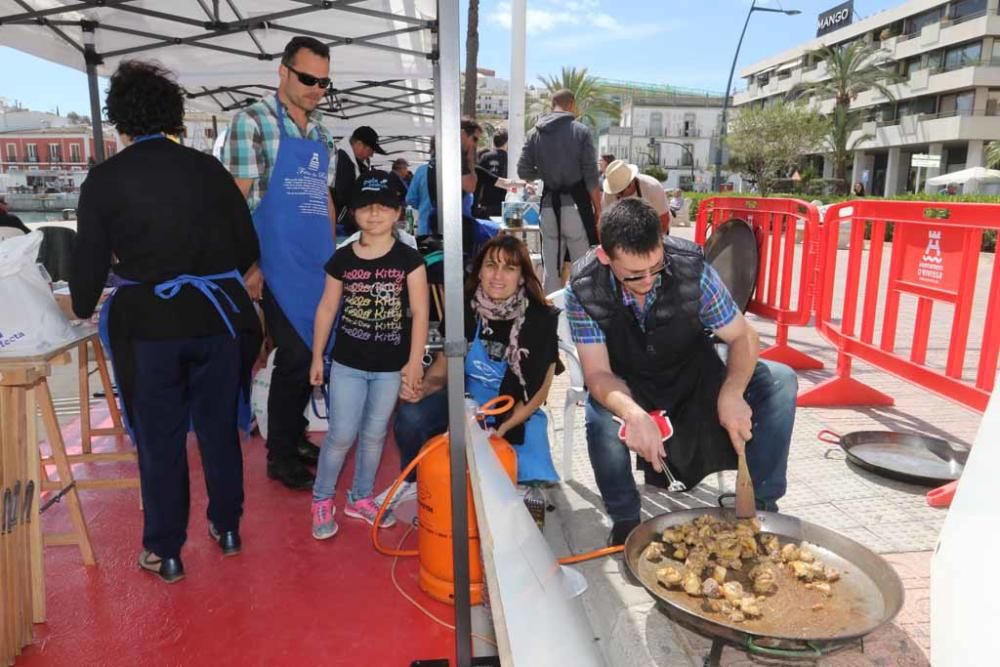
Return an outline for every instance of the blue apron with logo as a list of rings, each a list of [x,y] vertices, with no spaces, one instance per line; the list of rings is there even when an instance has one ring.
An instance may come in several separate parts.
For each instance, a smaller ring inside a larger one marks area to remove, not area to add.
[[[283,105],[276,98],[277,118],[280,135],[278,151],[265,194],[252,215],[260,244],[261,257],[259,264],[266,284],[284,314],[308,349],[312,347],[314,315],[323,293],[325,281],[324,266],[335,250],[332,225],[329,216],[327,178],[329,159],[328,147],[323,142],[289,136],[286,131]]]
[[[554,468],[549,448],[547,416],[542,410],[538,408],[524,424],[524,444],[513,446],[517,456],[518,482],[537,481],[558,481],[559,477]],[[465,357],[464,369],[466,390],[474,399],[480,405],[497,396],[503,379],[508,369],[508,362],[504,360],[495,361],[490,358],[480,339],[480,324],[477,320],[476,334]]]

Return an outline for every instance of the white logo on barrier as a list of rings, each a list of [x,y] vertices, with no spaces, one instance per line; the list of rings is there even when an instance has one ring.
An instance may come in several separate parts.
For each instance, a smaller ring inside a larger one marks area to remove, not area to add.
[[[918,278],[925,282],[939,284],[942,280],[944,276],[943,265],[943,256],[941,248],[941,240],[942,232],[939,230],[928,230],[928,241],[917,270]]]
[[[940,243],[941,237],[941,231],[934,231],[932,230],[928,232],[928,242],[927,247],[922,257],[922,261],[940,264],[943,260]]]
[[[314,152],[309,162],[308,167],[310,170],[315,171],[319,169],[320,164],[319,157],[318,153]]]

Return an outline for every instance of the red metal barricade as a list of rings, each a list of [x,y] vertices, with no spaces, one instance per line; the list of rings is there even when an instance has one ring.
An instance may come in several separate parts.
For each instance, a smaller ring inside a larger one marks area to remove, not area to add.
[[[766,198],[714,197],[702,200],[698,212],[694,240],[701,245],[705,244],[709,230],[735,218],[750,223],[756,236],[760,259],[755,292],[748,307],[750,312],[775,321],[777,325],[776,343],[761,353],[761,358],[781,362],[800,370],[823,368],[822,362],[788,345],[788,327],[807,325],[811,318],[819,274],[818,255],[821,231],[818,210],[814,205],[796,199]],[[802,229],[801,244],[795,242],[800,225]]]
[[[979,411],[984,411],[994,383],[1000,346],[1000,262],[980,251],[984,231],[1000,229],[1000,206],[990,204],[856,200],[830,207],[824,218],[823,273],[816,314],[818,331],[838,349],[837,376],[799,395],[798,405],[809,406],[892,404],[893,398],[851,378],[852,359],[859,359],[910,382]],[[850,225],[850,246],[838,265],[837,241],[840,225]],[[949,304],[953,310],[948,327],[947,312],[934,317],[934,305]],[[977,273],[990,273],[988,282],[977,291]],[[886,249],[885,232],[892,225],[892,247]],[[865,240],[866,226],[870,227],[871,242]],[[845,276],[838,285],[837,274]]]

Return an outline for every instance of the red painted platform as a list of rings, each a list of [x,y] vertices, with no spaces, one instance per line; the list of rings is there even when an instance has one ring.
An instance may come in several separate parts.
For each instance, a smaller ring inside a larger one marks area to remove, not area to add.
[[[258,436],[244,442],[246,503],[242,527],[243,553],[226,559],[207,535],[205,487],[196,445],[189,443],[192,501],[188,540],[182,554],[187,576],[182,582],[168,586],[134,564],[141,547],[141,518],[137,490],[89,491],[80,493],[99,565],[86,569],[75,546],[46,548],[47,623],[35,626],[35,641],[15,663],[20,666],[82,666],[293,665],[408,666],[415,659],[454,657],[454,633],[430,620],[401,597],[390,580],[391,559],[373,551],[368,524],[342,516],[343,496],[353,473],[353,454],[343,473],[337,501],[340,532],[330,540],[318,543],[310,534],[310,492],[290,492],[266,477],[264,444]],[[453,609],[430,599],[416,587],[416,559],[401,559],[396,573],[402,587],[443,620],[454,623]],[[388,442],[375,488],[382,489],[399,471],[396,447]],[[64,509],[57,504],[42,517],[48,531],[69,527]],[[106,477],[115,467],[105,464],[74,467],[77,477]],[[403,521],[383,532],[385,542],[396,546],[406,529]],[[67,442],[80,441],[68,432]]]

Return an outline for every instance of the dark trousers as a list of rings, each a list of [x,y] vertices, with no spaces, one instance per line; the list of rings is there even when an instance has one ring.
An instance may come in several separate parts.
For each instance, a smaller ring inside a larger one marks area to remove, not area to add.
[[[185,541],[189,514],[189,481],[186,441],[191,426],[197,435],[209,500],[207,517],[220,531],[237,530],[244,500],[242,454],[237,427],[238,397],[241,369],[240,342],[227,335],[198,338],[134,342],[136,377],[132,408],[134,431],[136,435],[144,512],[143,546],[163,558],[177,557]]]
[[[309,376],[311,352],[288,320],[271,293],[265,285],[262,304],[268,331],[276,347],[275,359],[268,398],[268,432],[267,445],[269,461],[287,460],[295,457],[298,440],[306,430],[307,422],[304,413],[312,392]]]
[[[744,394],[744,398],[752,410],[752,439],[746,443],[746,455],[759,509],[777,512],[777,501],[785,494],[787,462],[796,408],[797,378],[794,371],[783,364],[763,360],[758,362],[753,375]],[[613,522],[640,519],[640,495],[635,482],[629,450],[617,436],[619,425],[610,411],[591,397],[586,402],[586,429],[589,454],[596,481],[607,511]]]
[[[446,388],[426,396],[417,403],[400,401],[397,410],[393,430],[395,440],[400,452],[401,469],[405,469],[428,440],[447,431],[449,419]],[[406,479],[411,482],[416,480],[415,469]]]

